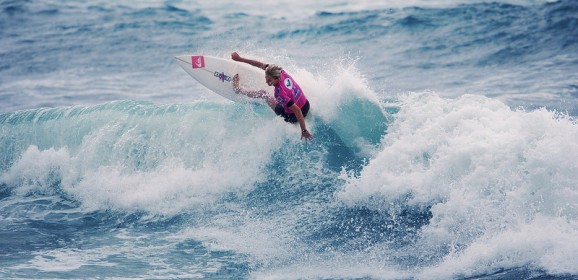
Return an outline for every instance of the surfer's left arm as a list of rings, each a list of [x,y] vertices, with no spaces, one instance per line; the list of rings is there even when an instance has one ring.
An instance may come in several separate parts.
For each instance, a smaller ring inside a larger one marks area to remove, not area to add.
[[[239,75],[237,74],[235,74],[233,78],[233,87],[236,93],[245,95],[249,97],[257,98],[258,96],[256,95],[260,92],[252,91],[245,89],[240,86]]]
[[[264,99],[267,103],[268,104],[274,108],[275,102],[272,98],[268,96],[266,91],[261,89],[262,90],[249,90],[244,88],[240,86],[240,83],[239,74],[235,74],[233,78],[233,88],[235,92],[235,93],[240,94],[253,98],[259,98]]]
[[[311,140],[312,136],[310,132],[307,130],[305,122],[304,117],[301,110],[296,104],[293,104],[288,108],[293,111],[300,125],[301,131],[302,131],[301,138],[305,138],[307,140]]]

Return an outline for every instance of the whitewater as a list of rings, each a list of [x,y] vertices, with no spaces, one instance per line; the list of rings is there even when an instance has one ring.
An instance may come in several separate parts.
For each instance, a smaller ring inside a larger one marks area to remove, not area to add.
[[[21,1],[1,0],[0,14],[0,279],[578,279],[578,2],[570,0],[451,1],[443,0],[385,1],[232,1]],[[244,56],[283,66],[297,80],[312,105],[307,121],[314,141],[302,142],[298,126],[287,124],[264,105],[231,102],[205,89],[178,66],[173,57],[181,54],[202,54],[228,58],[233,50]]]

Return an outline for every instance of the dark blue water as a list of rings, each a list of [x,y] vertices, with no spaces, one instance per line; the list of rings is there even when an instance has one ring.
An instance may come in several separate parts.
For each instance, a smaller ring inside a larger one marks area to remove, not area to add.
[[[0,279],[104,279],[108,278],[169,279],[574,279],[578,278],[578,138],[578,1],[437,1],[339,2],[319,0],[311,2],[277,1],[273,3],[221,1],[214,3],[178,1],[117,2],[95,1],[0,1]],[[193,53],[229,57],[231,51],[285,67],[299,83],[313,106],[307,121],[315,141],[302,143],[298,127],[285,124],[264,106],[233,103],[211,92],[191,78],[173,61],[176,55]]]

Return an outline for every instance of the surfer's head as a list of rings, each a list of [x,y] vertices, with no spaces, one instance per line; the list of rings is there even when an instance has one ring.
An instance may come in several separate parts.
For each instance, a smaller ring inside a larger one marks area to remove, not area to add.
[[[278,66],[274,64],[270,64],[265,68],[266,80],[267,84],[271,86],[276,85],[281,75],[282,67]]]

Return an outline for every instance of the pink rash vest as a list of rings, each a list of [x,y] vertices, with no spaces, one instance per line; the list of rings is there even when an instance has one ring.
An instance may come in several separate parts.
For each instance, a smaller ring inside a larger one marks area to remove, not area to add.
[[[279,81],[275,87],[275,96],[276,100],[279,104],[283,105],[285,112],[289,114],[293,114],[293,111],[288,108],[295,103],[300,109],[304,106],[307,100],[299,85],[295,83],[292,77],[283,70],[282,69]]]

